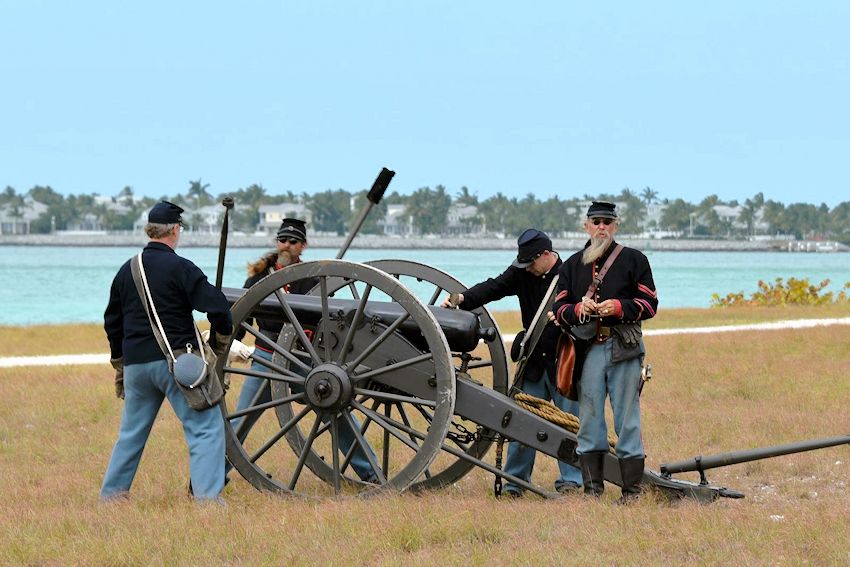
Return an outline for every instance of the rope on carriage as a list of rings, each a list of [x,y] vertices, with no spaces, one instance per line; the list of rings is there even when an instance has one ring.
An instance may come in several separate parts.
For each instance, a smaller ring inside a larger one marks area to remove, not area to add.
[[[522,392],[517,392],[513,397],[518,405],[531,412],[574,433],[578,433],[580,422],[579,418],[569,413],[564,412],[550,401],[541,399]],[[617,439],[613,434],[609,433],[608,437],[609,451],[614,455]]]

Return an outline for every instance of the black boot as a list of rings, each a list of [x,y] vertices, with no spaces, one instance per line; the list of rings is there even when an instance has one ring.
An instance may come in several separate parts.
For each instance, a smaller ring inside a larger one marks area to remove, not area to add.
[[[618,503],[624,504],[637,499],[641,491],[641,484],[643,476],[645,460],[644,458],[635,458],[631,459],[620,459],[619,463],[622,480],[622,496],[618,501]]]
[[[600,496],[604,493],[604,463],[606,452],[593,452],[579,455],[580,463],[585,495]]]

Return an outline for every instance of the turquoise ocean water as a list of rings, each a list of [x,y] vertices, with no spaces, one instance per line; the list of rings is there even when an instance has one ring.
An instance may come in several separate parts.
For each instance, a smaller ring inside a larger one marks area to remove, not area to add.
[[[112,279],[119,266],[139,250],[132,248],[110,247],[60,247],[0,246],[0,325],[13,325],[79,322],[101,322]],[[649,256],[659,294],[660,307],[708,307],[712,293],[753,292],[759,279],[771,281],[778,277],[808,278],[813,282],[831,279],[829,289],[837,291],[850,279],[850,254],[761,252],[650,252]],[[516,255],[509,250],[388,250],[349,250],[344,259],[357,262],[401,258],[429,265],[444,271],[468,285],[500,274]],[[228,249],[223,284],[229,287],[241,287],[246,275],[245,266],[263,253],[266,249]],[[215,282],[218,250],[211,248],[180,248],[178,253],[192,260]],[[315,248],[306,250],[304,260],[334,258],[337,250]],[[490,304],[491,310],[513,310],[519,307],[514,297]]]

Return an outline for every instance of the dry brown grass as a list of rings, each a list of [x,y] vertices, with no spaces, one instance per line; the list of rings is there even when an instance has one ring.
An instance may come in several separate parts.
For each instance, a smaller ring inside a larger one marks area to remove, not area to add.
[[[227,508],[194,506],[185,496],[188,462],[180,425],[168,407],[162,411],[146,449],[129,502],[106,505],[97,502],[98,490],[117,430],[121,403],[112,396],[111,371],[106,365],[0,370],[0,532],[0,564],[132,564],[370,564],[551,565],[572,561],[588,564],[833,565],[850,563],[847,516],[850,448],[844,446],[708,471],[710,480],[744,492],[748,498],[704,505],[688,502],[672,505],[647,499],[627,508],[611,505],[617,491],[612,486],[602,503],[577,497],[551,502],[532,497],[502,503],[492,498],[492,476],[476,469],[451,488],[422,496],[394,495],[367,501],[353,497],[319,500],[263,495],[237,476],[226,490]],[[652,337],[646,339],[656,376],[644,392],[643,410],[649,466],[694,456],[850,433],[846,408],[850,405],[850,326],[810,330]],[[534,479],[547,486],[556,475],[553,460],[540,458]],[[80,343],[81,353],[102,351],[102,335],[89,345]],[[65,328],[44,329],[48,336],[83,335]],[[704,324],[715,324],[715,310],[702,311]],[[33,330],[34,341],[45,338]]]

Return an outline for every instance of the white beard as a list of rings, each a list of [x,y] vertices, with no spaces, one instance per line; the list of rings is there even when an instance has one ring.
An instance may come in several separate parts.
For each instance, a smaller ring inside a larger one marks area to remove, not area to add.
[[[591,238],[591,244],[583,251],[582,260],[583,264],[590,264],[594,262],[603,255],[613,241],[613,237],[610,235],[603,237]]]
[[[281,266],[281,267],[285,267],[293,263],[293,259],[291,255],[288,251],[279,251],[277,259],[277,264]]]

